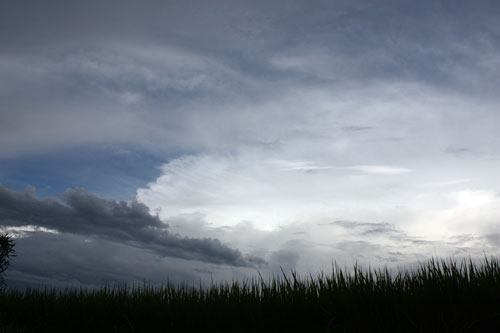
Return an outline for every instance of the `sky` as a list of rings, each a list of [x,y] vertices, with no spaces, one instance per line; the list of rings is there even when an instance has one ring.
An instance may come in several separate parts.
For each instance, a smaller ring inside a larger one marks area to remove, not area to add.
[[[408,0],[270,1],[187,1],[4,0],[0,2],[0,230],[15,237],[17,256],[12,261],[6,279],[8,286],[96,287],[118,283],[200,283],[268,276],[293,269],[303,275],[331,269],[332,262],[348,266],[357,263],[374,267],[411,267],[434,256],[461,258],[498,254],[500,246],[500,5],[497,1],[412,1]]]

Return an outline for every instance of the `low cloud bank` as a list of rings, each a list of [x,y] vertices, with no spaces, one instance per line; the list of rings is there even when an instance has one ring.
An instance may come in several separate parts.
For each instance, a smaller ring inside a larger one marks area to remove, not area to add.
[[[234,266],[256,266],[265,264],[263,259],[243,255],[238,249],[234,249],[221,243],[218,239],[210,238],[189,238],[168,232],[169,225],[162,222],[158,216],[151,215],[147,206],[136,201],[129,202],[107,199],[88,193],[82,189],[70,189],[58,198],[41,199],[37,197],[33,187],[28,187],[24,193],[18,193],[0,184],[0,225],[14,227],[33,226],[55,230],[59,232],[90,236],[97,236],[119,242],[123,242],[136,247],[152,251],[161,256],[201,261]]]

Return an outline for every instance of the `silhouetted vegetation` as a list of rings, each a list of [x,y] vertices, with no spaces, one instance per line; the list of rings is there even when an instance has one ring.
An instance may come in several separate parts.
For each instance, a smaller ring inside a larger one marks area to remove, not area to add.
[[[0,234],[0,286],[5,285],[4,275],[10,264],[10,260],[15,254],[15,249],[14,251],[15,243],[11,237],[8,233],[6,234]]]
[[[2,325],[12,332],[17,329],[29,332],[131,332],[135,331],[190,332],[378,332],[487,332],[500,331],[500,262],[494,258],[485,258],[481,264],[474,264],[471,260],[457,261],[433,259],[412,271],[401,271],[391,274],[387,269],[375,270],[364,270],[356,266],[351,272],[334,265],[331,273],[302,278],[293,272],[268,280],[257,278],[248,281],[219,284],[209,288],[172,285],[168,283],[162,287],[106,288],[99,290],[5,290],[0,293],[0,318]]]

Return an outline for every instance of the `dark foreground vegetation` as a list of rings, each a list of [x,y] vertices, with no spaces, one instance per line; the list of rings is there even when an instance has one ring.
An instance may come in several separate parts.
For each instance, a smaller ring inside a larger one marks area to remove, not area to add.
[[[6,289],[0,292],[0,321],[3,332],[195,332],[381,332],[500,332],[500,262],[494,258],[486,258],[478,265],[469,260],[459,262],[433,259],[412,271],[402,271],[391,274],[386,270],[364,270],[357,267],[349,271],[334,267],[331,273],[301,278],[294,274],[285,274],[268,281],[259,278],[241,283],[221,284],[208,288],[166,285],[162,287],[110,288],[99,290],[32,290],[18,291]]]

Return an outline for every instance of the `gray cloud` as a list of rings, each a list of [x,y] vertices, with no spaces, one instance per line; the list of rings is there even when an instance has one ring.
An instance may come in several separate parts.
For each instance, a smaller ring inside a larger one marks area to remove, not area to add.
[[[36,196],[34,188],[30,187],[23,193],[17,193],[5,187],[0,185],[0,224],[6,226],[26,226],[30,225],[52,229],[65,233],[103,237],[116,241],[123,242],[136,247],[150,250],[162,256],[204,261],[220,264],[239,266],[260,265],[265,263],[262,259],[250,256],[245,258],[239,250],[231,248],[221,243],[218,239],[208,238],[201,239],[184,237],[169,232],[167,224],[162,223],[158,216],[149,215],[149,207],[136,201],[129,202],[105,199],[93,194],[89,194],[82,189],[68,190],[59,200],[54,198],[40,199]]]
[[[453,155],[457,157],[462,157],[466,155],[474,154],[474,152],[472,149],[463,147],[449,147],[445,149],[445,153]]]
[[[492,233],[490,234],[489,234],[485,237],[487,241],[496,247],[500,247],[500,233]]]
[[[343,126],[341,129],[348,132],[356,132],[369,130],[374,128],[371,126],[349,125],[351,126]]]
[[[377,223],[371,222],[347,221],[340,220],[329,223],[318,224],[324,226],[334,226],[343,228],[351,230],[355,234],[362,236],[376,236],[380,235],[386,237],[396,240],[403,240],[408,238],[405,232],[397,229],[394,225],[386,222]]]
[[[0,146],[0,157],[83,144],[115,143],[145,147],[158,153],[215,149],[234,149],[238,145],[253,145],[294,140],[293,131],[302,130],[304,140],[323,131],[311,122],[310,113],[304,118],[304,110],[317,110],[321,105],[304,103],[304,99],[318,99],[329,105],[330,100],[306,92],[322,91],[338,100],[344,95],[356,109],[368,106],[376,112],[376,103],[383,91],[372,91],[373,87],[388,87],[388,94],[381,99],[403,99],[404,103],[394,106],[399,109],[408,107],[409,83],[418,85],[415,90],[425,95],[425,86],[446,93],[495,98],[498,82],[498,4],[489,0],[472,3],[445,1],[438,3],[384,0],[374,4],[368,1],[311,2],[219,1],[189,1],[181,3],[154,1],[65,2],[8,1],[0,3],[0,72],[1,76],[0,141],[8,143]],[[373,139],[389,132],[406,137],[408,133],[398,123],[414,123],[410,116],[403,116],[389,128],[378,119],[362,119],[369,116],[353,114],[351,123],[373,123]],[[330,118],[318,113],[324,124],[346,117],[345,112],[331,112]],[[345,126],[344,132],[360,131],[364,126]],[[267,105],[282,105],[284,111]]]
[[[398,251],[390,251],[390,247],[405,249],[412,251],[419,251],[419,249],[438,248],[452,248],[455,252],[463,254],[468,251],[473,252],[480,248],[480,244],[485,240],[489,241],[494,238],[487,234],[480,236],[475,236],[468,234],[451,235],[446,239],[435,241],[414,236],[397,227],[393,223],[382,222],[378,223],[374,222],[344,221],[341,220],[328,223],[319,224],[319,226],[328,226],[337,227],[345,230],[349,230],[349,237],[362,240],[348,241],[344,241],[334,245],[336,248],[340,248],[346,250],[357,244],[365,243],[379,248],[379,252],[384,254],[378,256],[383,257],[392,258],[388,261],[396,261],[398,254],[403,261],[404,255]],[[366,248],[361,251],[347,251],[354,253],[370,253]],[[384,245],[389,247],[383,250]]]
[[[41,286],[65,288],[69,286],[78,287],[82,286],[99,288],[103,286],[115,284],[140,285],[145,281],[149,283],[160,284],[168,282],[198,285],[201,280],[199,275],[193,272],[197,268],[211,269],[216,277],[217,269],[210,266],[212,264],[169,257],[162,257],[146,249],[140,249],[132,247],[126,244],[97,237],[72,234],[54,234],[43,232],[26,232],[23,237],[16,238],[16,247],[18,255],[7,273],[7,280],[9,287],[20,288]],[[225,269],[230,266],[213,265]]]

